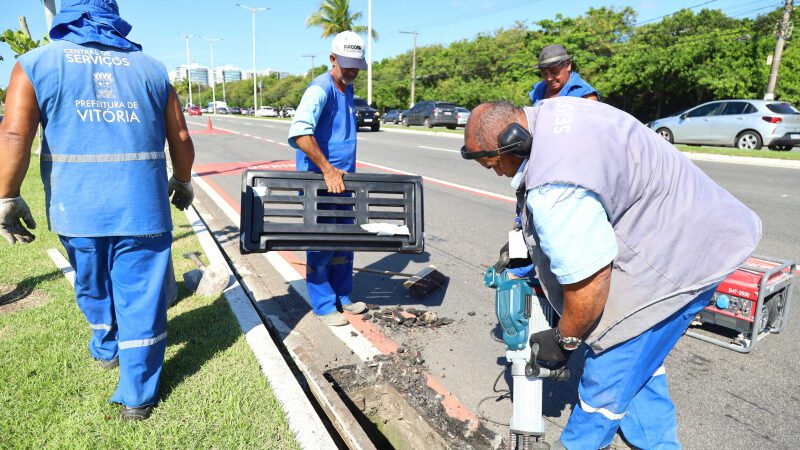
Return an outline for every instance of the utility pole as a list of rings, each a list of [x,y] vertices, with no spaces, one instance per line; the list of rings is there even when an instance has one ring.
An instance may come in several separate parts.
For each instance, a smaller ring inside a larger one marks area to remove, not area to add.
[[[784,11],[781,21],[778,25],[776,46],[774,51],[769,79],[764,98],[764,100],[774,100],[774,94],[777,82],[780,63],[784,45],[791,32],[791,23],[790,18],[793,6],[793,0],[785,0]]]
[[[210,38],[204,37],[204,39],[209,42],[210,47],[211,69],[212,77],[211,75],[212,97],[213,113],[216,113],[216,100],[215,93],[216,75],[214,63],[213,48],[213,43],[222,39],[218,38]]]
[[[416,46],[418,31],[400,31],[401,34],[413,34],[413,44],[412,61],[411,84],[410,107],[415,104],[415,90],[416,68]]]
[[[50,29],[52,28],[52,24],[53,18],[56,14],[55,1],[53,0],[42,0],[44,6],[44,10],[45,18],[47,26],[48,34]]]
[[[311,78],[313,81],[314,75],[314,70],[315,66],[314,62],[315,58],[315,55],[311,54],[307,54],[305,55],[301,55],[301,57],[304,57],[311,58],[311,71],[309,72],[310,76],[310,80]]]
[[[256,7],[251,7],[238,3],[235,5],[251,11],[252,17],[252,36],[253,52],[252,56],[253,62],[253,98],[254,102],[253,107],[254,115],[258,107],[257,90],[257,79],[256,56],[256,24],[255,17],[257,12],[269,9],[270,8]]]
[[[368,105],[372,105],[372,0],[368,0],[368,12],[367,49],[368,53],[367,66],[368,74],[367,87]]]

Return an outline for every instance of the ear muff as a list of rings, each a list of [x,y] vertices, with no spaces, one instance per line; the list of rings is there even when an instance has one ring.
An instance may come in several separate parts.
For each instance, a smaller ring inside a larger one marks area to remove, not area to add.
[[[532,145],[532,135],[522,126],[518,123],[514,122],[507,126],[498,138],[498,144],[500,148],[511,148],[507,151],[514,156],[523,159],[528,158],[530,154]]]

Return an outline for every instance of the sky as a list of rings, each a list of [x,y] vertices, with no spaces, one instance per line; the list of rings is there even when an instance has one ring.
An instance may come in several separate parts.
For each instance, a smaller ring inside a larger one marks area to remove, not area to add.
[[[674,12],[682,8],[692,8],[697,11],[703,8],[720,9],[734,17],[751,17],[769,12],[783,4],[782,0],[610,0],[598,1],[576,0],[558,2],[542,0],[372,0],[373,27],[379,35],[373,42],[373,60],[377,61],[409,51],[412,47],[412,36],[399,31],[418,31],[417,45],[446,44],[503,28],[509,28],[519,21],[527,23],[553,18],[558,14],[570,17],[581,15],[591,7],[631,7],[638,13],[637,22],[646,22]],[[164,63],[169,71],[186,62],[185,34],[198,35],[189,41],[190,61],[211,66],[209,43],[202,37],[222,39],[213,44],[215,66],[229,64],[246,69],[252,69],[252,14],[237,5],[237,0],[117,0],[122,17],[134,26],[129,39],[143,45],[144,51]],[[305,74],[311,66],[311,59],[302,55],[315,55],[315,65],[327,64],[332,38],[321,38],[321,29],[305,27],[305,19],[320,6],[320,0],[241,0],[248,6],[271,8],[256,13],[256,54],[258,70],[272,69],[295,74]],[[34,39],[46,35],[46,26],[41,0],[0,0],[0,30],[19,28],[17,17],[25,16]],[[6,44],[0,44],[0,88],[6,88],[14,62],[13,55]],[[367,25],[368,0],[351,0],[351,12],[362,12],[360,24]]]

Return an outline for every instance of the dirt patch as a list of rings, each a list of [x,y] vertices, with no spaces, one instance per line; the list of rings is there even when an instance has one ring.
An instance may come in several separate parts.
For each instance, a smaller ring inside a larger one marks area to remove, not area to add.
[[[403,396],[405,400],[447,443],[450,448],[467,449],[497,449],[501,444],[501,438],[481,424],[460,421],[448,415],[442,403],[442,396],[428,386],[426,376],[428,372],[424,364],[424,359],[419,349],[406,348],[401,352],[378,356],[370,360],[354,366],[345,366],[328,371],[327,375],[346,393],[362,391],[371,387],[387,384]]]
[[[46,294],[31,288],[17,285],[16,286],[0,285],[0,315],[13,313],[27,308],[39,305],[47,301],[48,298]]]

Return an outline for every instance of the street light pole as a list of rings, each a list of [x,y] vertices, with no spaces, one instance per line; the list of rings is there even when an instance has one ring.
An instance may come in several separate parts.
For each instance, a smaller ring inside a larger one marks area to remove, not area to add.
[[[185,36],[186,48],[187,71],[188,89],[188,96],[189,100],[188,105],[190,106],[193,104],[192,101],[191,72],[190,60],[189,43],[189,39],[192,35],[187,34],[183,36]]]
[[[53,0],[42,0],[44,7],[45,18],[47,26],[47,30],[50,30],[52,27],[52,23],[53,19],[56,14],[55,1]]]
[[[214,63],[213,48],[213,43],[222,39],[218,38],[210,38],[204,37],[204,39],[209,42],[210,47],[211,69],[212,77],[211,75],[212,97],[212,105],[213,113],[216,113],[216,101],[215,92],[216,76]]]
[[[418,31],[400,31],[401,34],[413,34],[413,44],[412,61],[411,84],[410,106],[413,106],[415,103],[415,90],[416,68],[416,46]]]
[[[368,27],[367,36],[368,64],[367,71],[368,69],[367,89],[368,105],[372,105],[372,0],[368,0]]]
[[[785,0],[784,11],[781,21],[778,25],[777,36],[777,41],[772,61],[771,70],[766,91],[764,96],[764,100],[774,100],[774,93],[777,82],[780,63],[785,42],[791,32],[790,28],[791,24],[790,18],[793,6],[793,0]]]
[[[235,5],[241,7],[250,11],[252,15],[252,36],[253,52],[252,56],[253,62],[253,93],[254,107],[253,105],[254,115],[258,106],[257,95],[257,80],[256,57],[256,25],[255,16],[258,11],[266,10],[270,8],[256,7],[251,7],[241,4],[237,4]]]
[[[308,54],[306,55],[301,55],[301,57],[306,57],[311,58],[311,71],[309,72],[310,76],[310,80],[314,78],[314,71],[315,65],[314,63],[315,55]]]

